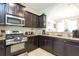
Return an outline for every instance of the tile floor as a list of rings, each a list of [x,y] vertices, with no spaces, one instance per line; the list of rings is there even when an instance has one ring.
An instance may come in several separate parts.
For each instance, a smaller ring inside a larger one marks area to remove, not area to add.
[[[40,48],[37,49],[36,49],[28,53],[26,52],[22,54],[18,55],[21,56],[56,56]]]

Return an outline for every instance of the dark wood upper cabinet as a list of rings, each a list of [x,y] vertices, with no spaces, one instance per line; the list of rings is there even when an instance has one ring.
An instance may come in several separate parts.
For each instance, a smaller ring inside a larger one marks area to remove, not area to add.
[[[5,9],[6,5],[5,3],[0,3],[0,24],[4,24],[5,22],[5,17],[6,11],[5,13],[6,7]]]
[[[25,25],[26,27],[37,28],[38,26],[38,15],[36,15],[32,13],[26,11],[25,14],[24,18],[25,16]]]
[[[37,28],[38,26],[38,15],[32,14],[32,27]]]
[[[32,14],[28,12],[25,12],[24,16],[25,20],[25,26],[28,27],[32,27]]]
[[[24,8],[25,7],[18,5],[20,4],[16,4],[16,15],[24,17],[24,11],[25,13]]]
[[[16,4],[11,3],[10,5],[9,3],[5,5],[7,5],[7,13],[10,14],[16,15]]]
[[[43,14],[40,16],[34,14],[26,11],[25,14],[24,18],[25,16],[25,25],[26,27],[39,28],[45,28],[46,26],[46,15]]]
[[[7,13],[10,14],[22,17],[24,17],[24,7],[17,3],[11,3],[9,4],[8,2],[7,7]]]
[[[26,10],[26,13],[24,9],[25,7],[17,3],[0,3],[0,9],[1,7],[0,12],[0,24],[5,24],[6,18],[5,20],[6,16],[5,18],[7,12],[7,14],[10,14],[16,16],[24,17],[25,19],[25,25],[26,27],[37,28],[45,28],[46,26],[46,16],[47,15],[43,14],[39,16],[30,12],[27,12]]]
[[[39,23],[39,28],[45,28],[46,26],[46,16],[47,15],[43,14],[39,16],[38,25]]]
[[[23,8],[25,8],[19,4],[15,3],[10,3],[12,4],[6,3],[0,3],[0,25],[6,25],[6,21],[5,23],[6,19],[6,14],[14,15],[15,16],[24,17],[24,12],[25,12]]]

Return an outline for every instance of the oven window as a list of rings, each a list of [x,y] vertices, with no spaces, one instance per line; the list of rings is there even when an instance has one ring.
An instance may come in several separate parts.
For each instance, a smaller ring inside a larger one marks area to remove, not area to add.
[[[21,44],[12,45],[11,47],[11,51],[9,52],[13,53],[19,51],[23,49],[25,49],[25,43],[19,43]]]
[[[7,23],[16,24],[21,24],[21,20],[19,19],[7,17]]]

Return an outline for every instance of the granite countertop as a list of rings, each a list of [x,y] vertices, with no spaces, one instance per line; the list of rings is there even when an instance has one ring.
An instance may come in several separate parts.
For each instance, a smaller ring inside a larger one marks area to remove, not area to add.
[[[4,37],[0,37],[0,40],[5,40],[5,38]]]
[[[54,35],[50,35],[42,34],[44,35],[39,35],[41,36],[53,37],[62,38],[69,40],[75,40],[79,41],[79,38],[68,37],[58,36]],[[36,34],[32,35],[25,35],[25,37],[27,37],[38,36],[38,35],[34,35]],[[5,40],[5,38],[4,37],[0,37],[0,40]]]
[[[62,38],[69,40],[75,40],[79,41],[79,38],[67,37],[60,36],[52,35],[39,35],[41,36],[53,37]],[[27,35],[27,37],[38,36],[38,35]]]
[[[39,35],[32,34],[34,35],[23,35],[26,37],[38,36]]]
[[[59,36],[47,35],[41,35],[44,36],[53,37],[62,38],[70,40],[78,40],[79,42],[79,38],[67,37]]]

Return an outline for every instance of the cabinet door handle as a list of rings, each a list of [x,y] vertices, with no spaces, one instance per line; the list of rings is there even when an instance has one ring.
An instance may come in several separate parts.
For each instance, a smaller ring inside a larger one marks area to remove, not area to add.
[[[64,42],[66,42],[65,40]]]
[[[0,47],[0,48],[4,48],[4,46]]]

